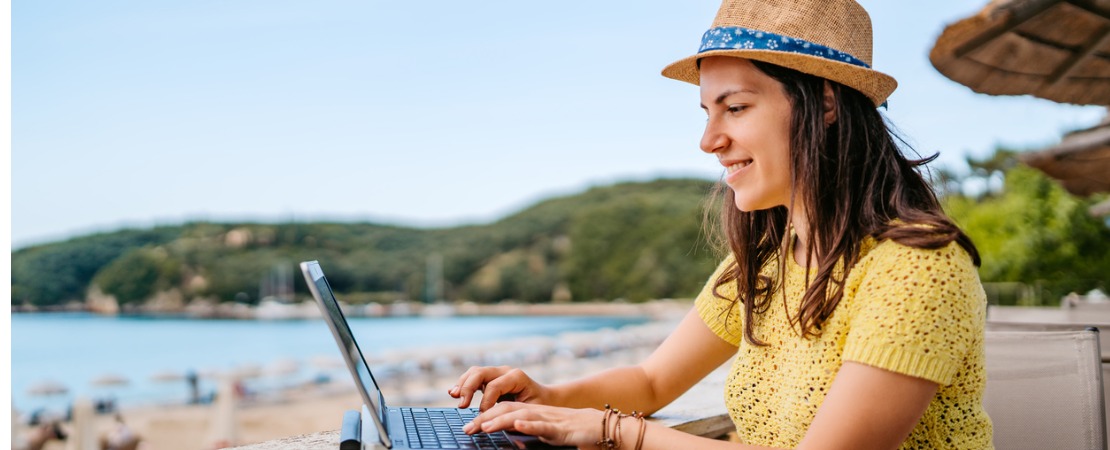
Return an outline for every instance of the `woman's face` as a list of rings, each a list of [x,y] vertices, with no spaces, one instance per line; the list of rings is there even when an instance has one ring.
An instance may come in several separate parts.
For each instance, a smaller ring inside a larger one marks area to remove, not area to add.
[[[723,56],[713,56],[701,60],[700,72],[701,106],[708,114],[707,124],[700,145],[702,150],[715,155],[728,172],[724,182],[734,191],[736,208],[747,212],[789,205],[791,186],[790,131],[791,125],[791,105],[780,83],[757,69],[749,60]]]

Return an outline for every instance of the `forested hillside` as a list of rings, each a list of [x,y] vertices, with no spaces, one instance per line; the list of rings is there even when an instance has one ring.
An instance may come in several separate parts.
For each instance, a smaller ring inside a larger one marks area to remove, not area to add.
[[[597,187],[580,194],[546,200],[494,223],[439,229],[410,228],[368,223],[198,223],[100,234],[21,249],[12,253],[12,307],[51,307],[98,298],[113,298],[121,305],[138,305],[160,298],[256,303],[266,294],[288,297],[280,287],[292,285],[297,296],[308,295],[295,263],[318,258],[336,290],[350,303],[435,300],[493,302],[509,299],[526,302],[672,298],[694,297],[719,258],[703,236],[703,215],[711,181],[680,179]],[[947,210],[975,241],[983,258],[980,275],[993,302],[1056,305],[1062,295],[1110,286],[1110,227],[1106,218],[1092,217],[1087,210],[1106,195],[1085,199],[1073,197],[1047,177],[1016,162],[1013,151],[1001,150],[984,161],[968,160],[973,173],[959,178],[940,170],[936,181]],[[969,184],[988,187],[971,194],[964,188]]]
[[[195,298],[256,303],[274,279],[292,279],[299,295],[307,295],[295,263],[310,259],[319,259],[336,291],[344,293],[344,299],[354,302],[437,299],[488,302],[510,299],[528,302],[625,298],[629,300],[694,296],[718,259],[701,237],[703,208],[712,182],[700,180],[662,180],[594,188],[581,194],[551,199],[491,224],[438,229],[410,228],[368,223],[198,223],[91,235],[22,249],[12,253],[12,306],[31,305],[46,307],[84,300],[92,293],[112,296],[122,305],[137,304],[169,292],[187,301]]]

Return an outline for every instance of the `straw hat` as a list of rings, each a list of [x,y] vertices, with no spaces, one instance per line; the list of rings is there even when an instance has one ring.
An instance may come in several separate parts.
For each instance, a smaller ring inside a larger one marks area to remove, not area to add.
[[[666,77],[699,85],[698,59],[715,55],[735,56],[775,64],[834,81],[853,88],[868,96],[877,105],[882,105],[898,84],[893,77],[871,69],[872,57],[872,28],[868,13],[854,0],[724,0],[710,29],[704,34],[697,54],[673,63],[665,68],[662,73]]]

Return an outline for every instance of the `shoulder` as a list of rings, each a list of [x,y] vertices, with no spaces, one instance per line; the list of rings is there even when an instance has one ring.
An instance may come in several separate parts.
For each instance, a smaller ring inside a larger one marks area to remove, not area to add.
[[[736,284],[734,282],[730,283],[725,283],[718,286],[718,282],[725,273],[735,267],[735,260],[733,256],[729,255],[722,260],[712,274],[710,275],[697,298],[697,302],[710,303],[715,303],[724,302],[729,303],[735,300],[737,296]]]
[[[734,282],[718,286],[718,281],[725,272],[734,266],[734,258],[730,255],[723,260],[707,281],[695,300],[695,307],[700,317],[713,332],[732,345],[738,345],[742,337],[737,290]]]
[[[857,266],[868,266],[872,269],[886,270],[891,273],[904,272],[938,271],[977,272],[971,255],[955,240],[937,248],[928,248],[916,247],[904,244],[892,239],[877,241],[869,238],[861,247],[862,251],[861,257]]]
[[[881,241],[873,241],[870,246],[864,246],[865,253],[849,275],[848,287],[857,299],[856,306],[860,307],[877,302],[893,307],[917,309],[927,306],[959,311],[979,309],[986,302],[977,269],[970,254],[955,241],[937,248],[923,248],[906,245],[890,239]]]
[[[845,293],[850,330],[844,358],[897,372],[946,384],[952,382],[966,355],[979,348],[984,327],[986,300],[976,267],[969,253],[955,241],[936,248],[923,248],[906,245],[893,240],[876,241],[850,273]]]

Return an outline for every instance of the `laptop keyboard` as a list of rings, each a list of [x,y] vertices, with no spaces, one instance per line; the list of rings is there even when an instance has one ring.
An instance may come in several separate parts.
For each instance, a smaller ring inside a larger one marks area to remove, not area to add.
[[[462,426],[477,416],[479,412],[476,408],[466,409],[450,409],[400,408],[410,448],[491,450],[515,448],[505,432],[469,434],[462,432]]]

